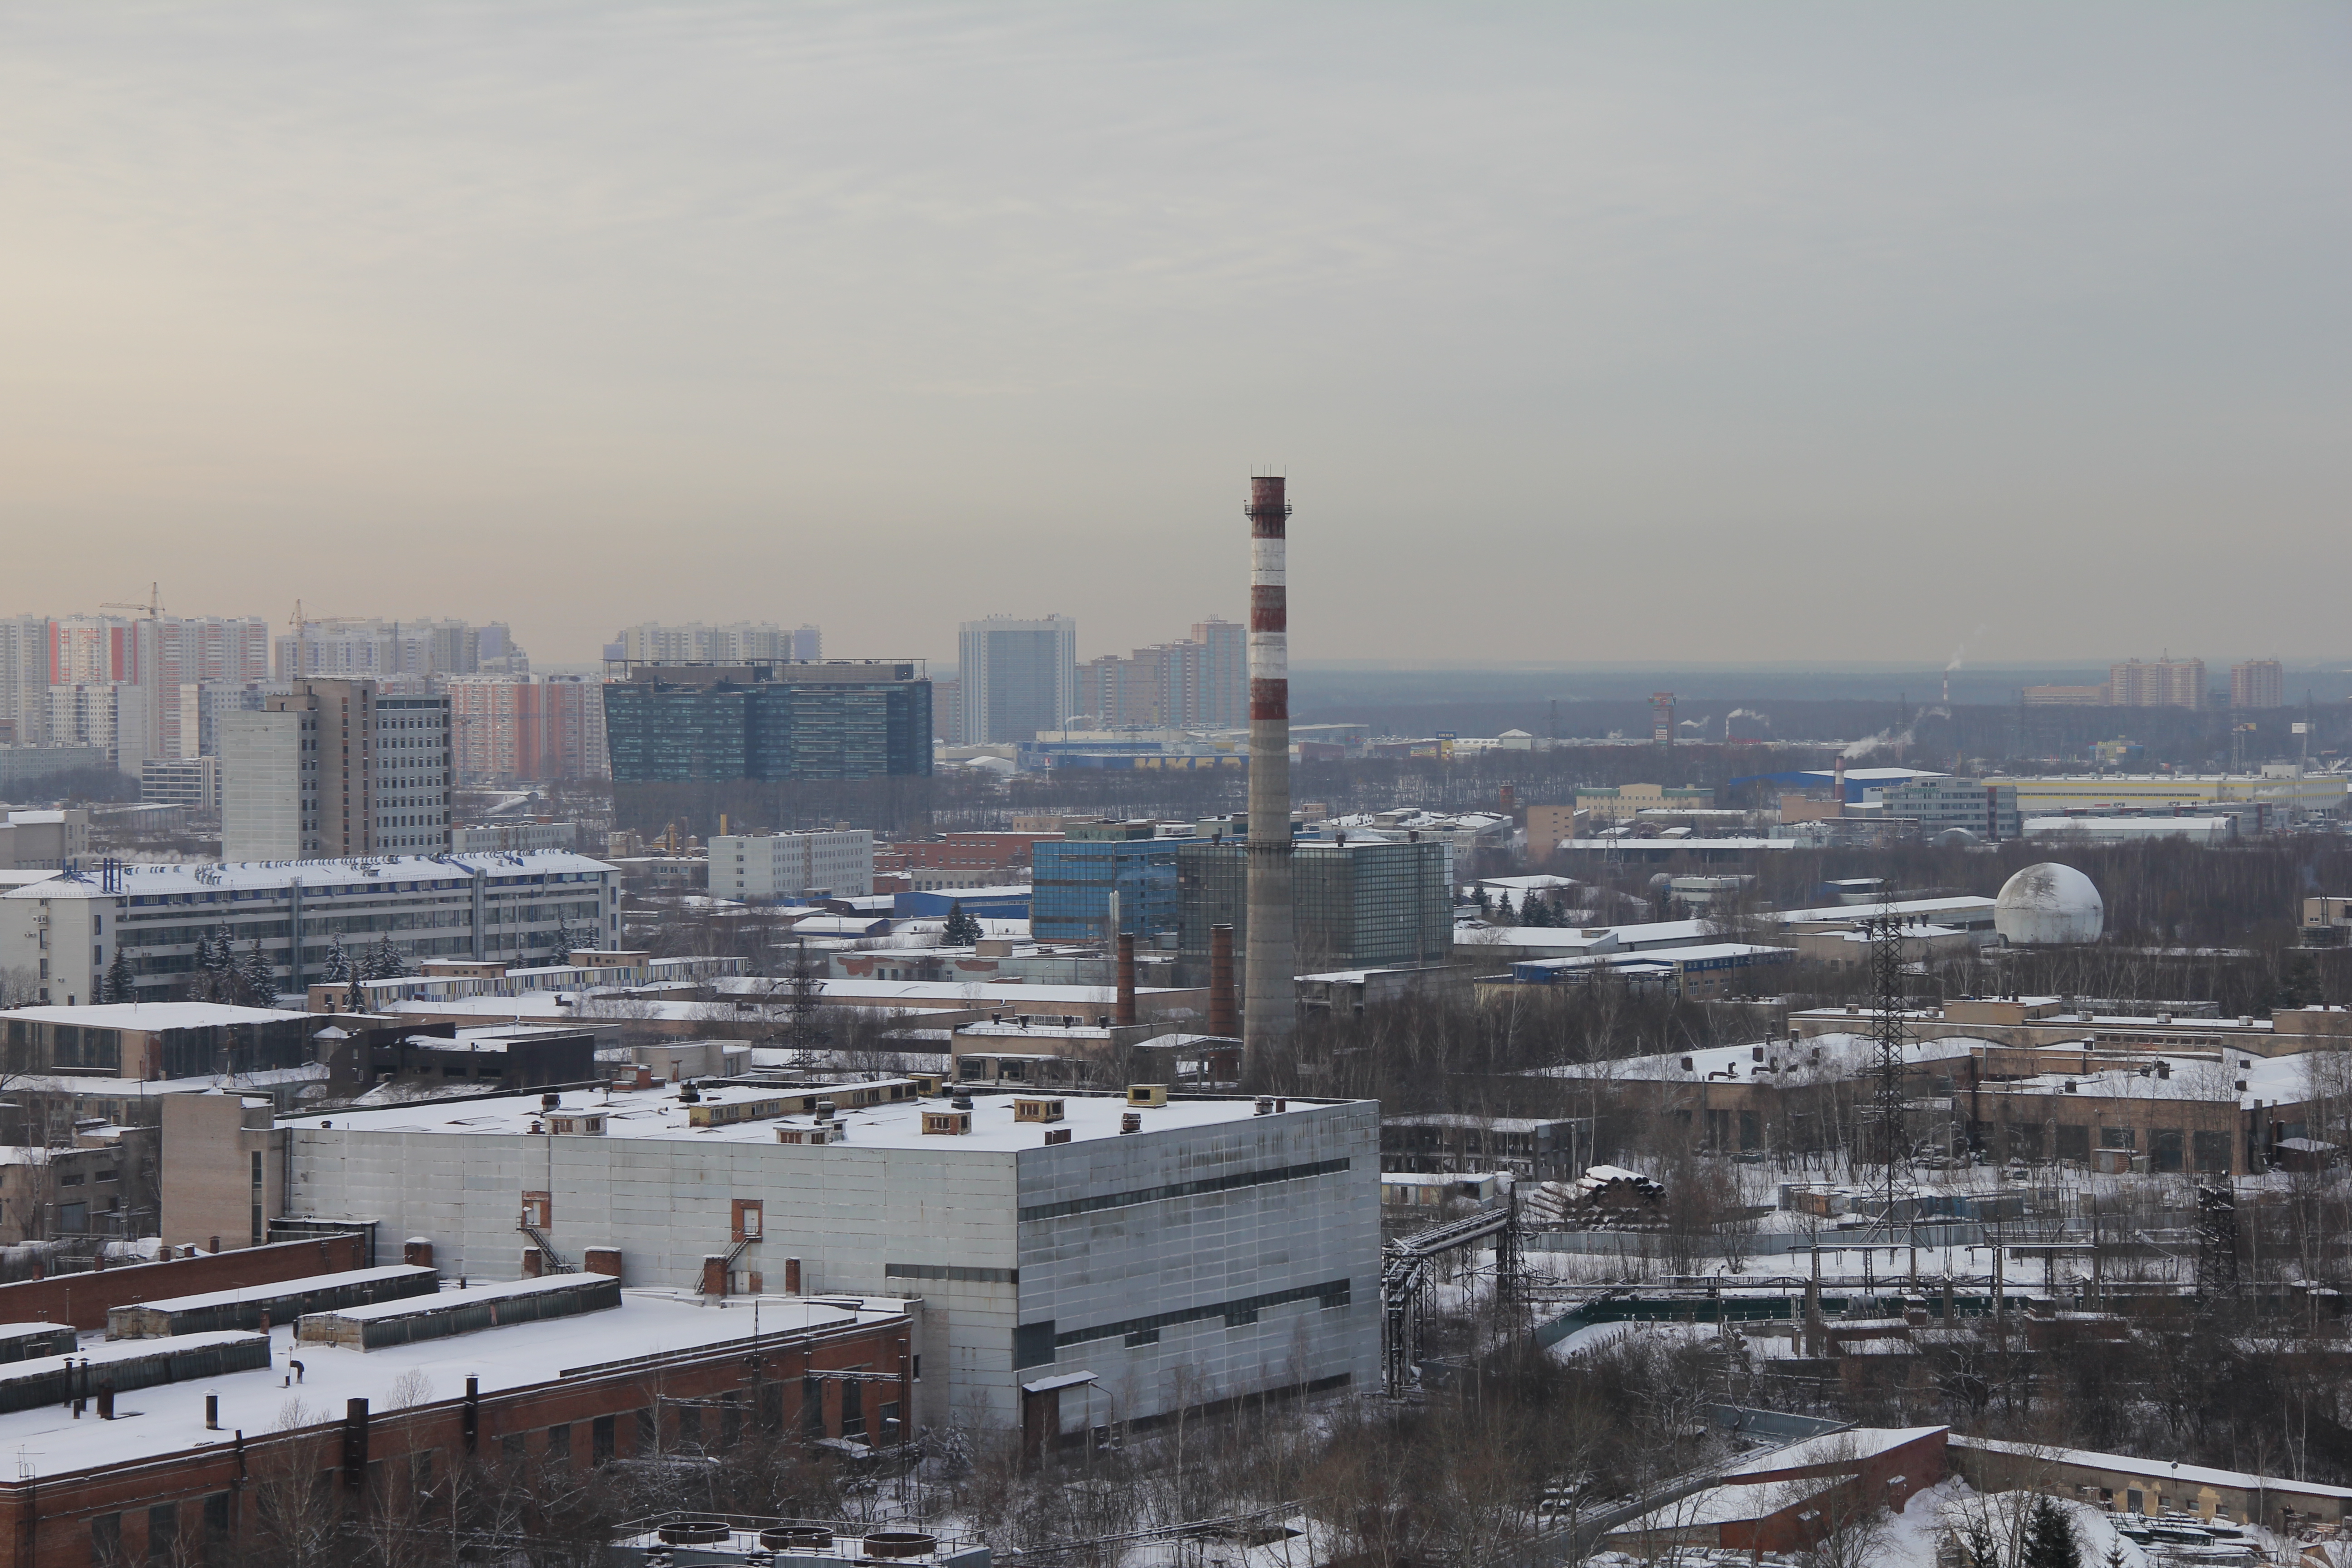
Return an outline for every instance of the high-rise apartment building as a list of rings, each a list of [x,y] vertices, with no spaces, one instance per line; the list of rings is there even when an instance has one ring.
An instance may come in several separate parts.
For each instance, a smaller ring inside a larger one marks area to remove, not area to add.
[[[2198,659],[2175,661],[2166,658],[2152,665],[2135,659],[2111,666],[2108,686],[2108,704],[2122,707],[2175,707],[2201,710],[2206,704],[2206,676],[2204,661]]]
[[[503,622],[480,625],[448,619],[405,621],[324,618],[301,622],[298,632],[276,638],[273,665],[280,680],[308,678],[375,680],[380,688],[405,678],[419,689],[438,678],[483,673],[517,676],[529,674],[529,658]]]
[[[1193,625],[1190,640],[1138,648],[1127,657],[1103,655],[1079,667],[1078,710],[1100,727],[1231,729],[1247,722],[1246,631],[1240,624],[1213,619]]]
[[[289,693],[268,695],[261,710],[227,712],[221,716],[224,859],[229,861],[292,860],[390,853],[431,854],[447,849],[451,773],[449,702],[445,697],[384,696],[372,681],[297,680]]]
[[[743,663],[814,662],[822,658],[820,628],[811,625],[790,629],[772,623],[742,622],[709,626],[698,622],[677,625],[648,622],[622,629],[605,648],[607,661],[635,663],[739,662]]]
[[[47,744],[48,696],[51,674],[54,624],[47,616],[23,616],[0,619],[0,742],[27,745]]]
[[[114,770],[138,777],[146,760],[154,753],[152,742],[154,729],[149,689],[132,681],[85,681],[49,687],[47,743],[58,746],[81,745],[102,749]]]
[[[939,743],[949,746],[963,746],[961,689],[960,677],[933,680],[934,738]]]
[[[496,784],[602,777],[609,771],[603,721],[603,682],[578,677],[517,678],[490,676],[452,677],[445,689],[451,706],[455,769],[460,783]]]
[[[1079,711],[1075,619],[1056,616],[1031,621],[1001,616],[963,623],[960,628],[959,675],[964,744],[1014,742],[1032,740],[1044,731],[1057,730]]]
[[[219,753],[219,718],[223,712],[260,710],[268,683],[261,679],[240,680],[214,680],[181,683],[176,690],[178,757],[216,757]]]
[[[601,688],[612,777],[617,784],[675,782],[842,780],[929,774],[931,770],[931,689],[919,660],[831,661],[810,664],[642,665]]]
[[[2282,664],[2276,660],[2255,660],[2238,664],[2231,668],[2231,705],[2234,709],[2274,709],[2284,705],[2284,672]]]
[[[1196,717],[1189,721],[1200,728],[1215,729],[1241,728],[1248,722],[1247,632],[1243,624],[1213,617],[1192,627],[1192,641],[1200,647],[1197,694],[1194,699]]]

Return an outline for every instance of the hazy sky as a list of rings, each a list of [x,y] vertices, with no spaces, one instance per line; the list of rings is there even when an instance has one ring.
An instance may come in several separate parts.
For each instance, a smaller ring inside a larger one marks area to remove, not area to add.
[[[72,613],[162,584],[173,610],[504,617],[542,663],[584,659],[625,620],[765,618],[821,624],[830,653],[953,656],[953,622],[988,613],[1075,614],[1088,657],[1244,612],[1246,476],[1274,467],[1291,475],[1294,658],[1593,660],[2020,658],[2339,656],[2352,468],[2352,9],[2340,5],[1780,4],[1322,5],[71,5],[7,0],[0,27],[0,612]]]

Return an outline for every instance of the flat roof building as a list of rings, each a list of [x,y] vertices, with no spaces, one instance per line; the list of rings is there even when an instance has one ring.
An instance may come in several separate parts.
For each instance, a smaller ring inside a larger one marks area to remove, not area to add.
[[[1293,853],[1297,965],[1304,972],[1443,963],[1454,954],[1451,847],[1434,842],[1299,839]],[[1229,924],[1236,952],[1247,952],[1246,846],[1241,842],[1192,841],[1177,846],[1180,951],[1187,971],[1206,977],[1213,926]]]
[[[663,664],[635,667],[602,688],[612,775],[615,784],[858,779],[929,775],[932,763],[931,688],[919,660],[830,660],[818,663]]]
[[[772,900],[783,899],[868,897],[872,892],[875,837],[869,829],[826,830],[714,836],[709,840],[709,881],[711,897],[751,900]]]
[[[136,864],[55,878],[0,893],[0,970],[34,984],[45,1004],[77,1005],[94,999],[119,953],[129,967],[136,997],[163,1001],[197,970],[197,946],[225,931],[240,960],[257,939],[280,994],[299,992],[324,975],[337,946],[352,957],[386,940],[411,963],[437,957],[516,962],[618,939],[618,871],[579,855],[551,851],[497,855],[401,856],[215,865]]]
[[[284,1121],[289,1213],[316,1222],[370,1219],[385,1234],[428,1238],[441,1267],[479,1279],[516,1278],[530,1247],[575,1262],[591,1247],[616,1248],[625,1277],[651,1286],[921,1297],[927,1306],[918,1351],[937,1372],[928,1419],[953,1410],[1011,1425],[1026,1382],[1086,1371],[1097,1378],[1096,1419],[1138,1418],[1249,1393],[1371,1380],[1379,1346],[1378,1106],[1370,1103],[1058,1094],[1048,1110],[1010,1094],[949,1102],[898,1079],[814,1088],[731,1086],[566,1094],[551,1108],[537,1095],[337,1112]]]

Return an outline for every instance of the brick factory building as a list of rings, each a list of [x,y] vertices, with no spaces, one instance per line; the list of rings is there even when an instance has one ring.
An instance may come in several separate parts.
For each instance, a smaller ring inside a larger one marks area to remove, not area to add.
[[[593,1272],[497,1286],[439,1280],[420,1267],[296,1279],[275,1288],[159,1302],[117,1321],[127,1333],[214,1321],[270,1326],[194,1330],[161,1337],[85,1339],[75,1355],[58,1354],[59,1331],[0,1330],[0,1439],[18,1457],[15,1479],[0,1483],[0,1566],[35,1568],[121,1562],[237,1561],[263,1532],[398,1508],[427,1516],[469,1464],[583,1471],[607,1461],[658,1453],[698,1458],[758,1431],[890,1442],[909,1426],[920,1383],[912,1344],[923,1308],[909,1300],[764,1300],[715,1311],[683,1291],[623,1289],[615,1278]]]

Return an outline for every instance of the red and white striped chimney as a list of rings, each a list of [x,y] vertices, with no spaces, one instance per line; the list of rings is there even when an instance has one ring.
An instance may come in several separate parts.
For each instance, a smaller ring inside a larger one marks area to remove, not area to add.
[[[1247,508],[1252,537],[1251,603],[1247,650],[1251,711],[1244,1028],[1245,1069],[1263,1064],[1265,1050],[1288,1040],[1296,1031],[1293,852],[1289,782],[1286,574],[1286,521],[1291,510],[1283,477],[1255,477]]]

